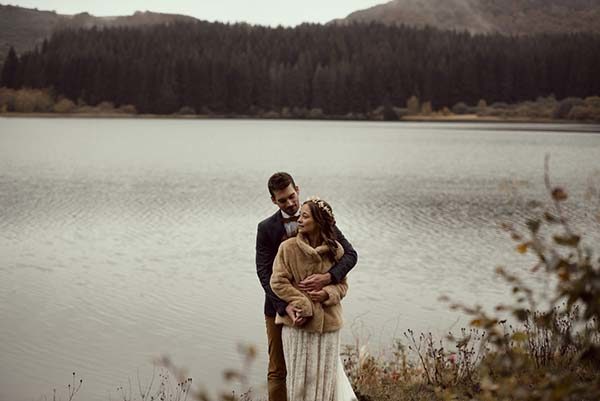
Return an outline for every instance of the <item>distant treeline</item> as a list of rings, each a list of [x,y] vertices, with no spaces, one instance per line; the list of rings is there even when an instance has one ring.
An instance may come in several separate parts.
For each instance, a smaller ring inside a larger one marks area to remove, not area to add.
[[[381,106],[404,106],[413,95],[439,109],[461,102],[476,104],[480,100],[511,103],[553,95],[559,99],[573,96],[582,98],[600,93],[600,36],[592,34],[546,35],[511,37],[440,31],[430,28],[391,27],[378,24],[356,24],[345,26],[302,25],[295,28],[274,28],[199,22],[135,28],[85,29],[59,31],[37,49],[19,56],[11,51],[3,66],[0,86],[11,88],[53,88],[56,94],[93,106],[107,100],[117,105],[132,105],[141,113],[171,114],[184,108],[198,113],[237,114],[256,114],[271,110],[319,110],[328,115],[345,115],[349,113],[367,113]]]

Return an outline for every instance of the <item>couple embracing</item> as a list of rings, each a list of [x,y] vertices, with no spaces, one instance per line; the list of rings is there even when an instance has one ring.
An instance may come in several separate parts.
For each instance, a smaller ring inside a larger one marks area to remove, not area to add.
[[[340,302],[348,290],[346,276],[356,263],[357,253],[336,226],[333,210],[327,202],[315,197],[310,198],[301,204],[299,198],[299,188],[289,174],[281,172],[271,176],[267,184],[272,201],[279,209],[275,214],[259,223],[256,246],[256,264],[258,276],[265,293],[265,304],[264,309],[268,341],[269,365],[267,378],[269,401],[352,401],[356,399],[342,365],[340,355],[340,330],[342,326],[342,311]]]

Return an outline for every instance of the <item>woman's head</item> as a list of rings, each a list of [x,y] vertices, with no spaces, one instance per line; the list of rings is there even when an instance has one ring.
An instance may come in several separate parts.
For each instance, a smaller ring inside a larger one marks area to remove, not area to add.
[[[331,207],[327,202],[316,197],[311,197],[303,203],[298,221],[298,232],[306,236],[316,236],[322,240],[330,249],[333,257],[337,248],[336,235],[334,230],[335,222],[335,218]]]

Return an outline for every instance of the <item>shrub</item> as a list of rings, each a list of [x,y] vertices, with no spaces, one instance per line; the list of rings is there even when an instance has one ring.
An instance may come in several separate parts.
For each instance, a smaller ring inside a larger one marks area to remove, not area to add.
[[[262,118],[271,119],[277,119],[281,117],[279,112],[278,112],[271,110],[272,111],[265,112],[262,116]]]
[[[307,117],[311,119],[322,119],[324,116],[323,110],[320,108],[314,108],[310,110]]]
[[[360,400],[455,400],[588,401],[600,399],[600,259],[594,254],[590,243],[583,245],[582,235],[576,232],[563,213],[568,196],[564,189],[551,185],[547,158],[544,179],[551,202],[547,207],[539,202],[529,202],[528,219],[522,223],[504,224],[504,228],[516,243],[516,251],[522,254],[529,253],[535,258],[533,269],[526,269],[537,275],[536,279],[549,284],[538,293],[526,285],[519,276],[499,267],[497,272],[511,288],[514,299],[514,305],[498,305],[493,313],[487,313],[479,306],[472,307],[452,303],[451,308],[460,310],[471,317],[470,329],[463,329],[460,338],[448,337],[456,349],[448,349],[443,341],[434,339],[430,332],[417,336],[409,329],[404,335],[414,359],[407,359],[403,343],[397,342],[392,360],[370,356],[364,346],[345,347],[345,367]],[[510,314],[511,322],[507,322],[506,313]]]
[[[585,105],[582,105],[578,106],[574,106],[570,111],[568,115],[568,119],[575,120],[592,120],[594,117],[592,108]]]
[[[480,99],[478,102],[477,107],[478,110],[481,110],[487,108],[487,103],[484,99]]]
[[[584,101],[586,105],[592,107],[596,108],[600,108],[600,96],[593,96],[589,97],[586,97]]]
[[[123,105],[119,107],[119,112],[121,112],[127,114],[137,114],[137,110],[135,106],[130,104],[126,105]]]
[[[452,112],[455,114],[463,115],[469,113],[469,107],[463,102],[458,102],[460,103],[456,103],[452,108]]]
[[[585,103],[588,107],[590,114],[590,115],[589,119],[595,121],[600,121],[600,97],[598,96],[592,96],[594,97],[589,97],[585,99]]]
[[[419,114],[419,113],[421,109],[420,103],[418,97],[417,97],[413,95],[413,96],[408,99],[406,105],[406,107],[411,115]]]
[[[559,119],[564,119],[568,118],[570,112],[573,107],[583,105],[584,101],[580,98],[571,97],[561,100],[556,106],[553,113],[553,117]]]
[[[409,111],[407,108],[403,108],[395,107],[393,109],[399,120],[408,115],[409,115]]]
[[[292,110],[292,114],[294,118],[300,118],[302,119],[307,117],[308,111],[306,108],[302,107],[302,108],[295,106]]]
[[[52,110],[53,104],[53,100],[47,91],[26,89],[17,90],[16,92],[14,107],[16,112],[32,113],[33,112],[47,112]]]
[[[54,105],[53,111],[57,113],[70,113],[74,111],[76,107],[75,103],[68,99],[64,98],[60,100]]]
[[[81,105],[83,106],[78,106],[76,110],[75,111],[76,113],[87,114],[92,114],[97,112],[97,109],[91,106],[87,105]]]
[[[530,253],[536,258],[536,263],[531,270],[545,276],[546,282],[557,285],[552,296],[538,295],[517,276],[502,268],[496,270],[512,288],[516,303],[512,305],[500,305],[495,310],[508,312],[522,326],[511,333],[507,333],[500,317],[485,313],[482,309],[453,305],[473,317],[471,326],[485,330],[485,338],[491,349],[482,361],[479,374],[481,399],[548,400],[592,400],[600,398],[600,310],[600,286],[592,283],[600,283],[600,263],[589,246],[582,245],[582,236],[572,228],[563,213],[568,196],[564,188],[551,186],[547,156],[545,167],[545,184],[552,201],[550,208],[544,208],[540,202],[530,202],[531,211],[529,219],[525,222],[526,232],[512,224],[505,224],[504,228],[517,243],[516,250],[521,254]]]
[[[16,90],[3,87],[0,90],[0,108],[6,111],[15,111],[15,106]]]
[[[292,114],[289,107],[283,107],[281,113],[281,117],[287,119],[292,118]]]
[[[425,115],[430,115],[432,112],[432,106],[430,101],[426,101],[428,102],[424,102],[421,106],[421,113]]]
[[[507,103],[503,102],[495,102],[489,107],[496,109],[507,109],[510,107]]]
[[[112,102],[106,101],[102,101],[104,102],[99,103],[96,107],[99,111],[106,112],[114,112],[114,105]]]
[[[181,115],[195,115],[196,113],[195,109],[189,106],[184,106],[180,109],[174,114]]]

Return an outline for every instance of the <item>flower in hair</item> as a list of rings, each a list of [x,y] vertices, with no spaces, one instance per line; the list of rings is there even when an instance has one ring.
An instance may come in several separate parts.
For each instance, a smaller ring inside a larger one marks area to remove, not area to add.
[[[331,218],[335,220],[332,210],[328,204],[317,196],[312,196],[307,199],[307,202],[311,202],[315,204],[320,209],[326,212]]]

